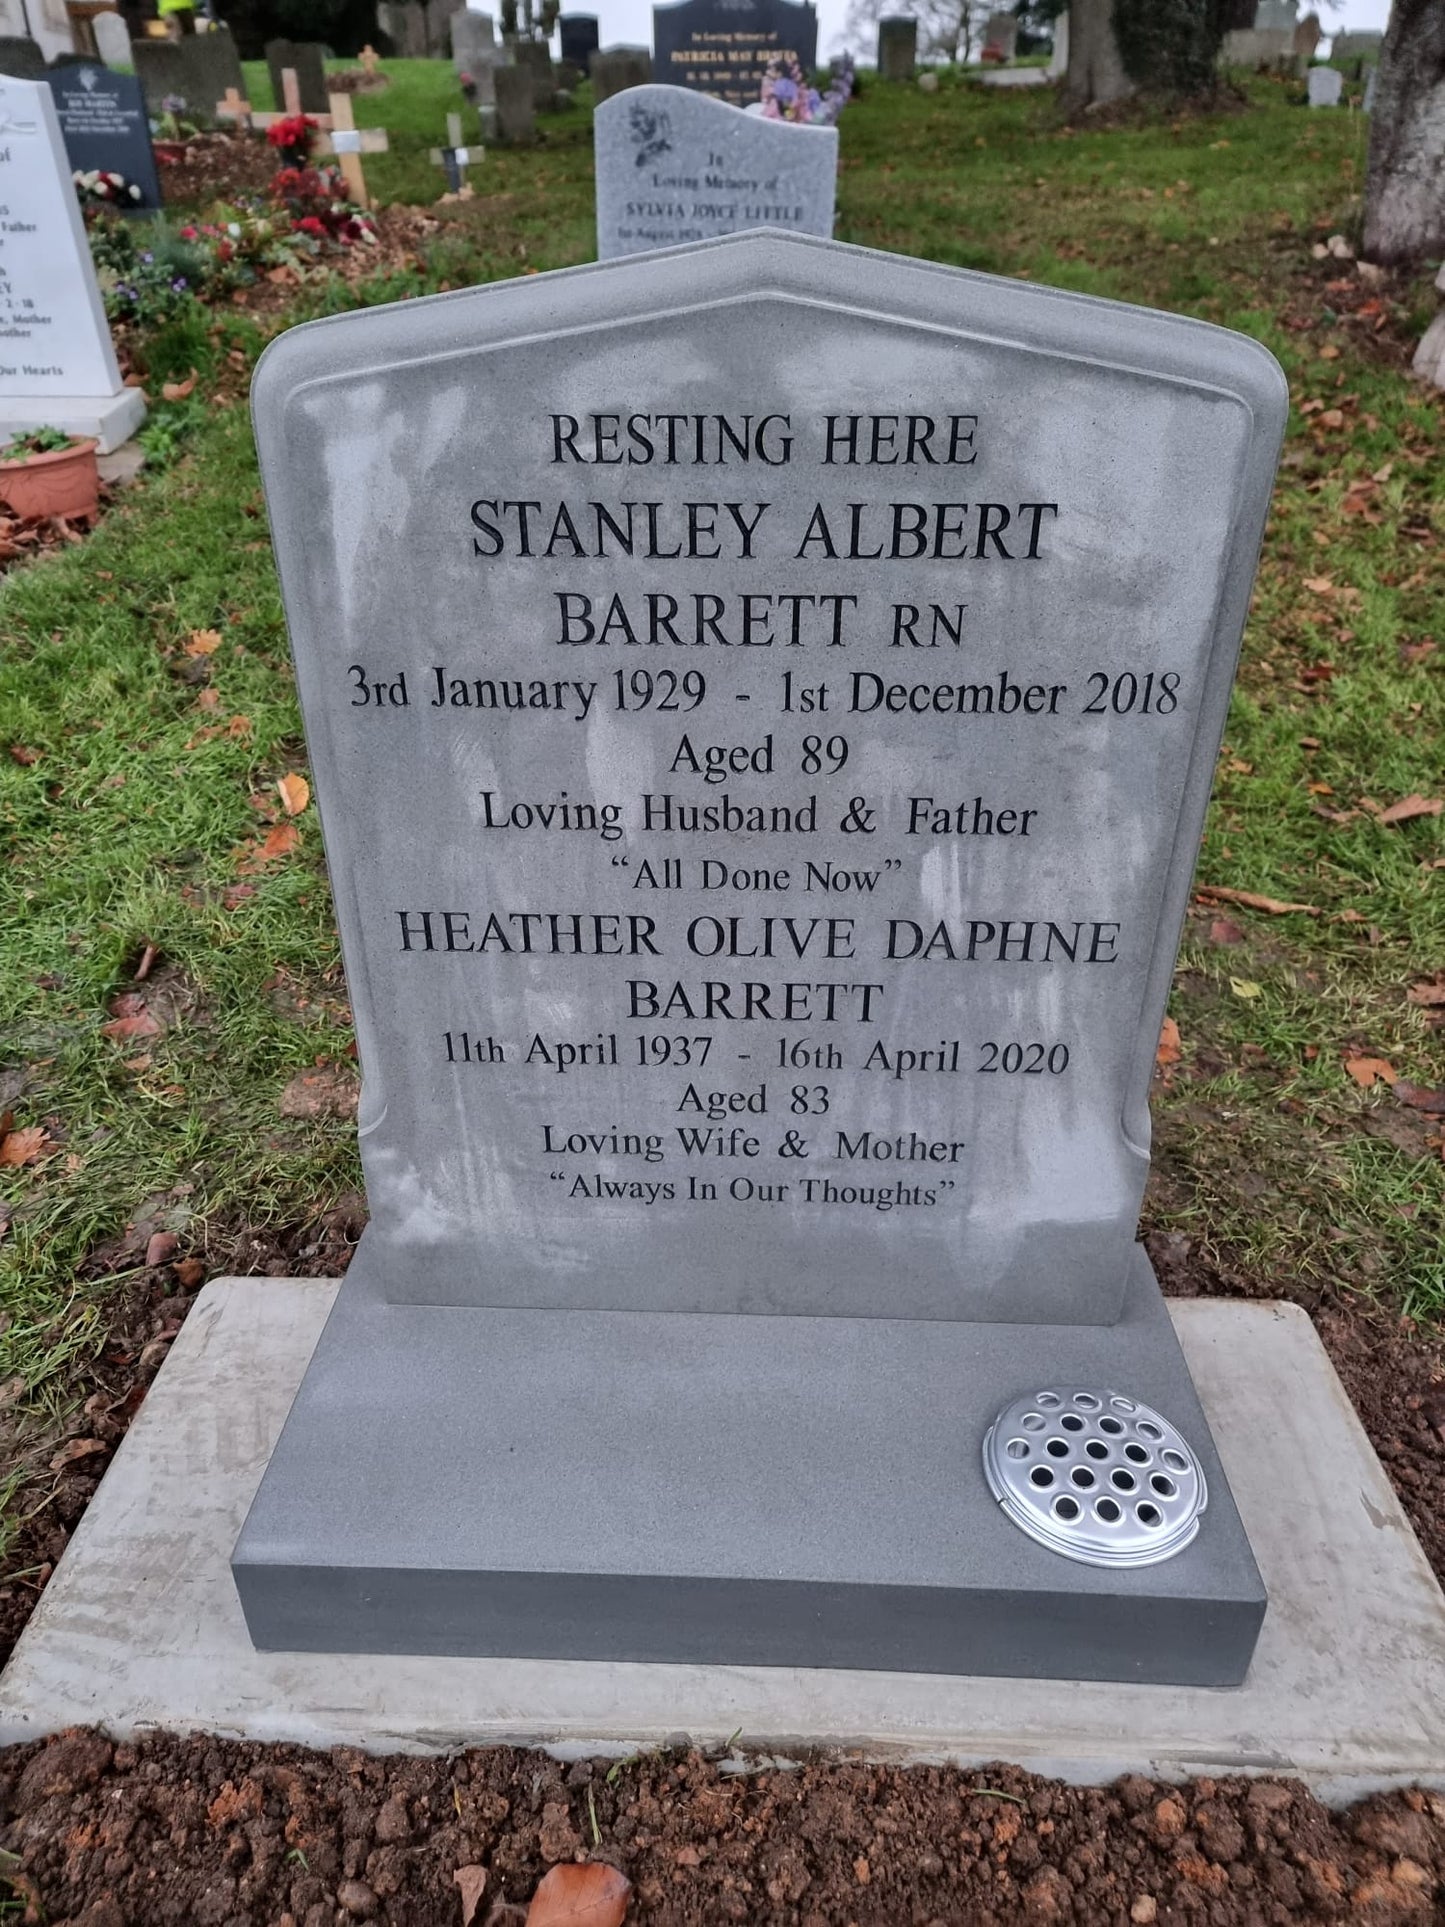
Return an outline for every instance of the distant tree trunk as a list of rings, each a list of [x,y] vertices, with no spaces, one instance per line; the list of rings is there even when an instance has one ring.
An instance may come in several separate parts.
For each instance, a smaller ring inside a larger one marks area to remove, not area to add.
[[[1365,199],[1364,256],[1381,263],[1408,263],[1445,252],[1445,0],[1395,0],[1381,51],[1372,117]]]
[[[1122,99],[1134,91],[1126,72],[1113,29],[1113,0],[1072,0],[1069,10],[1069,59],[1062,99],[1065,110],[1072,112]]]

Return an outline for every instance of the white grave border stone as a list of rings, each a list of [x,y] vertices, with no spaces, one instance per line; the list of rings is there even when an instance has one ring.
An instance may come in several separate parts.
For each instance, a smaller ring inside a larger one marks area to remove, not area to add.
[[[45,426],[96,439],[101,453],[116,448],[136,431],[147,413],[142,392],[121,382],[52,92],[47,82],[29,82],[0,75],[0,195],[10,208],[0,236],[0,269],[6,270],[12,302],[34,301],[69,346],[63,363],[48,359],[57,351],[42,339],[35,348],[34,374],[5,372],[25,367],[27,352],[8,331],[11,321],[0,317],[0,439]],[[52,226],[29,265],[16,272],[11,266],[21,225],[39,232],[43,223]]]

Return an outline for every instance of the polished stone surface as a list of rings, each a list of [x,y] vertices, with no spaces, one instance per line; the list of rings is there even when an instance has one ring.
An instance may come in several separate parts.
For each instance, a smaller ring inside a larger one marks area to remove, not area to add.
[[[605,260],[764,226],[829,237],[833,228],[839,135],[836,128],[772,121],[677,86],[648,86],[610,97],[595,112],[597,255]]]
[[[1287,403],[1278,364],[1254,341],[1193,321],[785,234],[755,234],[318,321],[275,341],[255,377],[257,432],[364,1069],[360,1137],[372,1218],[364,1246],[392,1299],[432,1304],[1108,1324],[1120,1313],[1148,1161],[1148,1088]]]
[[[652,80],[660,84],[681,85],[742,107],[759,99],[762,80],[771,61],[778,61],[785,69],[795,62],[810,75],[817,63],[817,15],[812,0],[673,0],[672,4],[653,6]]]
[[[870,1757],[977,1764],[1001,1758],[1087,1784],[1132,1771],[1168,1778],[1197,1773],[1297,1774],[1332,1802],[1412,1781],[1445,1787],[1445,1602],[1387,1480],[1303,1313],[1289,1306],[1176,1300],[1169,1307],[1270,1592],[1271,1608],[1244,1686],[1218,1690],[785,1668],[259,1653],[252,1649],[226,1561],[336,1290],[331,1280],[214,1280],[201,1294],[0,1679],[0,1743],[27,1741],[74,1724],[97,1722],[120,1736],[165,1727],[311,1745],[436,1752],[474,1743],[542,1743],[563,1754],[624,1753],[677,1735],[753,1748],[856,1746]]]

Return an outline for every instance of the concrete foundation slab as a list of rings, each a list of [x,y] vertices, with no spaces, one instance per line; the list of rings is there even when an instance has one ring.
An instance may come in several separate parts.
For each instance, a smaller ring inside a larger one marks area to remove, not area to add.
[[[1445,1787],[1445,1600],[1306,1318],[1297,1308],[1198,1301],[1170,1308],[1270,1595],[1270,1609],[1245,1685],[1224,1690],[762,1667],[260,1653],[251,1648],[227,1561],[336,1290],[329,1281],[215,1280],[201,1295],[0,1681],[0,1742],[27,1740],[75,1723],[98,1723],[119,1736],[164,1727],[308,1744],[430,1751],[486,1742],[539,1743],[566,1754],[627,1751],[679,1735],[767,1750],[823,1745],[857,1747],[873,1757],[977,1763],[1000,1758],[1083,1783],[1134,1770],[1162,1777],[1228,1772],[1300,1775],[1331,1801],[1410,1781]]]

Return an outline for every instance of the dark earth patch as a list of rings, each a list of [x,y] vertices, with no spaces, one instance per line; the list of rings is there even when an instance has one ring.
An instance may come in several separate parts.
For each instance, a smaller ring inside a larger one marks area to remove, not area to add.
[[[455,1927],[461,1916],[456,1870],[483,1866],[487,1880],[477,1921],[510,1927],[551,1864],[591,1858],[620,1867],[635,1887],[628,1919],[664,1923],[731,1921],[810,1927],[879,1923],[1211,1923],[1432,1920],[1445,1871],[1445,1797],[1413,1790],[1371,1798],[1333,1815],[1296,1783],[1224,1779],[1169,1786],[1131,1777],[1106,1790],[1069,1787],[1003,1765],[965,1771],[813,1759],[790,1769],[683,1751],[563,1765],[540,1753],[501,1749],[430,1760],[161,1736],[115,1748],[97,1733],[78,1731],[0,1755],[0,1864],[27,1919],[81,1927],[150,1927],[177,1921],[204,1927],[341,1927],[350,1920]]]

